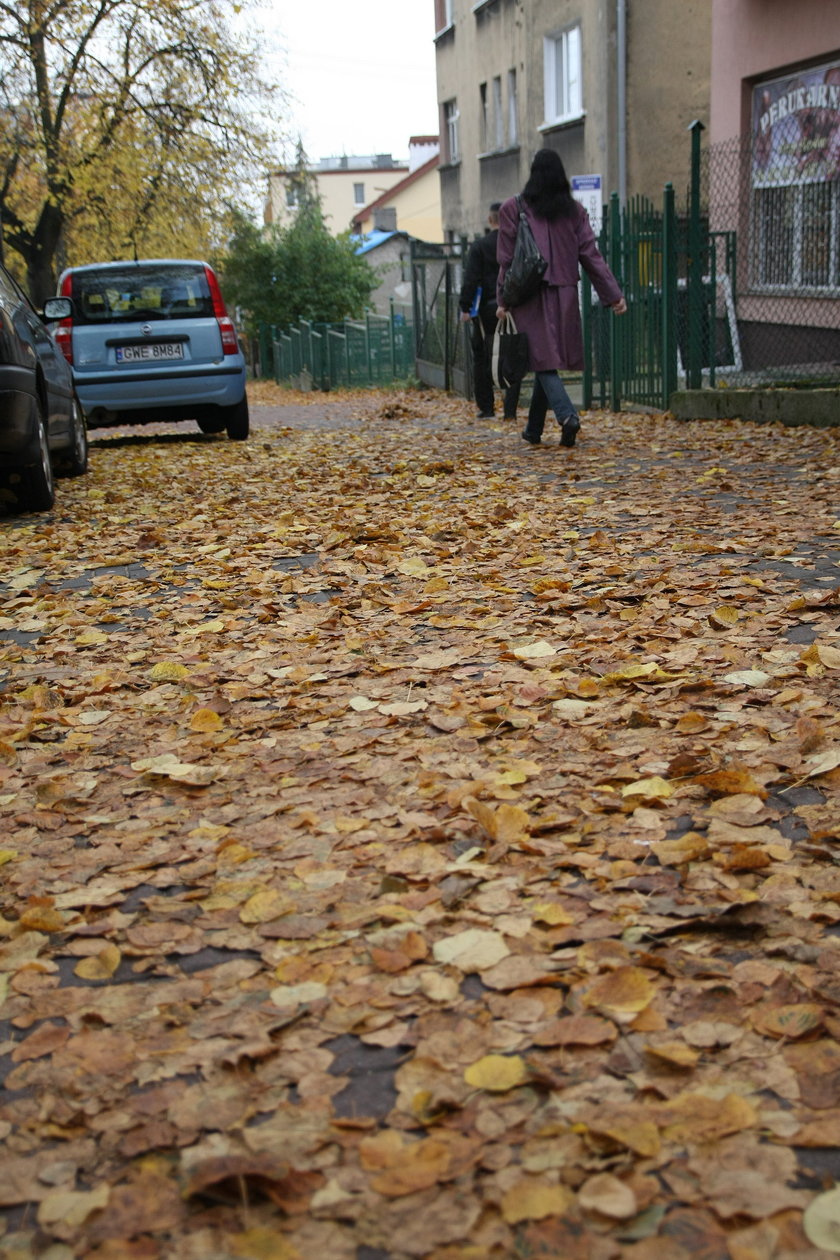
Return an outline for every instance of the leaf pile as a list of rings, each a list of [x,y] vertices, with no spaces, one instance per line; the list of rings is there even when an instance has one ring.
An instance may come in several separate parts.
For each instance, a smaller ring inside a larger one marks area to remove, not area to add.
[[[279,410],[256,408],[253,441],[97,442],[87,483],[64,483],[54,516],[5,522],[0,631],[0,865],[0,1050],[6,1070],[0,1114],[0,1257],[299,1260],[369,1256],[466,1260],[561,1256],[566,1260],[811,1260],[840,1252],[836,1182],[840,1103],[840,708],[840,530],[834,433],[724,425],[682,427],[664,417],[590,415],[576,450],[522,448],[510,426],[473,423],[464,402],[411,394],[343,401],[348,423],[304,431]]]

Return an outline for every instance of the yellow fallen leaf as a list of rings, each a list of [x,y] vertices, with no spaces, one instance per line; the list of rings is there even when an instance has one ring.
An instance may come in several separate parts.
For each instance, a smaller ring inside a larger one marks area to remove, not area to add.
[[[162,662],[153,666],[148,672],[148,676],[153,682],[179,681],[187,677],[189,673],[188,669],[183,665],[173,662]]]
[[[75,638],[75,644],[78,646],[95,646],[107,643],[109,642],[109,636],[101,630],[91,628],[83,632]]]
[[[611,1173],[601,1173],[588,1178],[578,1191],[578,1202],[584,1210],[596,1212],[611,1219],[626,1220],[636,1215],[638,1208],[636,1197],[632,1188]]]
[[[638,967],[624,966],[604,974],[585,987],[583,994],[583,1005],[604,1010],[620,1020],[636,1014],[649,1005],[655,995],[656,989],[648,973]]]
[[[530,834],[530,818],[527,811],[516,805],[503,804],[496,808],[490,806],[474,797],[465,797],[463,804],[466,809],[480,824],[491,839],[504,843],[511,843]]]
[[[625,785],[620,791],[623,797],[638,796],[653,799],[667,799],[674,795],[675,789],[671,783],[659,776],[651,776]]]
[[[808,1239],[815,1247],[833,1254],[840,1254],[840,1187],[836,1187],[819,1195],[806,1208],[803,1217],[803,1229]]]
[[[181,762],[174,754],[163,754],[158,756],[141,759],[131,763],[131,768],[137,771],[163,776],[193,786],[205,786],[214,780],[218,772],[214,767]]]
[[[181,635],[195,636],[206,633],[222,633],[225,629],[225,623],[220,619],[215,619],[192,626],[185,627],[180,630]]]
[[[566,1214],[574,1204],[574,1197],[569,1188],[561,1184],[550,1184],[533,1177],[523,1177],[507,1190],[501,1201],[501,1212],[508,1225],[515,1225],[525,1221],[533,1221]]]
[[[97,954],[81,959],[74,969],[74,974],[79,978],[91,981],[110,980],[121,963],[121,953],[117,946],[108,943]]]
[[[238,1260],[302,1260],[301,1252],[282,1235],[269,1227],[255,1226],[241,1233],[226,1235],[224,1239],[225,1250]]]
[[[192,716],[190,722],[190,729],[198,733],[213,733],[222,729],[224,725],[223,721],[219,714],[208,708],[200,708]]]
[[[714,610],[709,617],[709,621],[713,628],[718,629],[726,629],[736,625],[740,618],[740,614],[737,608],[729,605],[722,605]]]
[[[456,966],[465,973],[477,972],[488,969],[509,955],[510,951],[501,933],[487,929],[472,928],[439,940],[433,944],[433,955],[437,962]]]
[[[108,1203],[110,1196],[110,1186],[105,1184],[91,1191],[74,1191],[63,1189],[57,1189],[49,1192],[41,1201],[38,1208],[37,1217],[39,1224],[46,1227],[62,1224],[76,1229],[84,1224],[93,1212],[103,1209]]]
[[[289,912],[292,907],[292,902],[277,889],[270,888],[258,891],[246,901],[240,910],[239,919],[244,924],[256,924],[269,922]]]
[[[708,851],[709,846],[706,837],[700,833],[690,831],[677,838],[654,842],[651,846],[652,851],[662,866],[678,866],[702,858]]]
[[[0,849],[0,866],[2,866],[18,857],[18,850],[4,850]]]
[[[547,658],[556,655],[557,649],[544,640],[541,640],[530,644],[521,645],[520,647],[513,649],[513,655],[518,659],[526,660]]]
[[[530,911],[535,922],[545,923],[551,926],[560,926],[571,925],[574,921],[574,917],[563,907],[556,903],[539,902],[531,906]]]
[[[378,708],[379,702],[358,694],[358,696],[352,696],[348,703],[350,708],[358,712],[367,712]]]
[[[518,1056],[491,1054],[483,1057],[468,1067],[464,1073],[465,1082],[475,1088],[491,1092],[506,1092],[526,1082],[531,1077],[526,1063]]]
[[[688,1046],[685,1042],[677,1041],[670,1041],[654,1045],[648,1045],[644,1047],[645,1053],[668,1066],[680,1069],[689,1069],[694,1067],[699,1059],[699,1052]]]

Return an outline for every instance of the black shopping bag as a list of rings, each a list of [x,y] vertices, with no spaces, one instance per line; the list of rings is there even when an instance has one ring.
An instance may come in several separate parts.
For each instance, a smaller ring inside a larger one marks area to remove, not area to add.
[[[529,354],[526,334],[518,332],[512,315],[508,313],[498,322],[494,337],[492,356],[492,376],[494,384],[504,391],[521,383],[529,369]]]

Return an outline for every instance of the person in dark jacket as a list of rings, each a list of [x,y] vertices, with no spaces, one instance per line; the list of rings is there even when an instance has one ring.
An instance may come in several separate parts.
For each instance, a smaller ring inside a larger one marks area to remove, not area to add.
[[[488,220],[488,231],[471,245],[467,254],[459,300],[462,322],[472,322],[471,339],[473,353],[474,389],[479,419],[490,419],[494,418],[495,402],[492,375],[492,348],[496,325],[496,291],[498,270],[497,245],[500,202],[490,205]],[[515,421],[520,389],[518,385],[505,391],[504,400],[504,418]]]
[[[551,406],[561,430],[561,445],[573,447],[580,427],[580,420],[558,372],[565,370],[580,371],[583,367],[583,339],[578,294],[579,267],[584,267],[602,303],[621,316],[628,309],[621,288],[598,249],[586,210],[575,200],[561,158],[554,150],[544,149],[536,153],[520,200],[537,244],[548,265],[539,292],[514,310],[517,330],[527,335],[531,370],[537,374],[528,422],[520,436],[534,446],[540,443],[547,406]],[[500,265],[497,286],[497,317],[501,319],[507,313],[502,301],[504,279],[513,257],[520,210],[514,196],[500,206],[497,254]]]

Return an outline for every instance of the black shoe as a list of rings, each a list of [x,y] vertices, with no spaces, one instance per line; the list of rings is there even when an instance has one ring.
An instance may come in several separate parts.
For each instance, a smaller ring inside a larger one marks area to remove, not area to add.
[[[479,420],[491,420],[495,418],[494,413],[492,412],[479,412],[476,417]]]
[[[520,436],[528,443],[535,446],[541,444],[541,437],[535,437],[529,434],[526,429],[523,429]]]
[[[575,447],[576,437],[580,429],[580,423],[579,419],[575,414],[566,418],[562,425],[561,440],[561,445],[565,447]]]
[[[510,415],[504,415],[503,419],[507,422],[514,422],[518,419],[516,413]]]

